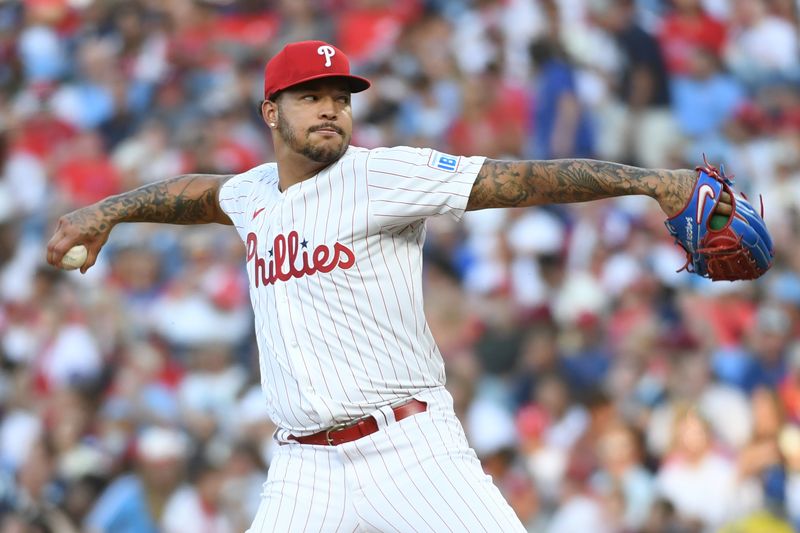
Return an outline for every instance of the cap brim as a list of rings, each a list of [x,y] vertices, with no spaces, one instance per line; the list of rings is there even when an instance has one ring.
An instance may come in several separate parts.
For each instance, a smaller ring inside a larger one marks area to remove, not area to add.
[[[320,75],[311,76],[294,82],[290,85],[276,89],[266,97],[270,98],[283,91],[310,81],[327,78],[338,78],[346,80],[349,84],[351,93],[356,93],[361,92],[367,89],[371,86],[371,82],[365,78],[353,75],[331,74],[318,74]]]

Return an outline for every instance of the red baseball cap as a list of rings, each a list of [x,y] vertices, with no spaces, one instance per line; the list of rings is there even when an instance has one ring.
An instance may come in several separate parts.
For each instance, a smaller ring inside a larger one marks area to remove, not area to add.
[[[265,68],[264,95],[267,100],[278,92],[298,84],[312,80],[330,77],[336,77],[345,78],[349,83],[352,93],[361,92],[370,87],[370,83],[367,79],[350,74],[350,64],[347,57],[341,50],[330,44],[322,41],[301,41],[288,44],[268,62]]]

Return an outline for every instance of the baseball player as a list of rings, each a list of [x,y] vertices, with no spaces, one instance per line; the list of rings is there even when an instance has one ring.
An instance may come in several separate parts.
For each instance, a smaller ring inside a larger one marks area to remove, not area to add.
[[[656,199],[668,216],[682,210],[697,178],[693,170],[648,170],[594,160],[506,161],[451,155],[428,149],[405,147],[367,149],[351,146],[351,94],[368,89],[370,81],[351,74],[348,58],[336,47],[318,40],[289,44],[266,64],[262,116],[272,133],[276,162],[263,164],[238,175],[185,175],[145,186],[62,216],[47,249],[49,263],[58,267],[67,249],[82,243],[90,250],[81,272],[91,267],[114,226],[120,222],[215,223],[233,225],[244,243],[265,400],[277,430],[278,446],[250,532],[516,532],[525,530],[468,445],[446,389],[443,361],[424,317],[421,267],[426,218],[441,214],[459,219],[466,210],[584,201],[621,195],[646,194]],[[731,213],[728,197],[716,207],[720,213]]]

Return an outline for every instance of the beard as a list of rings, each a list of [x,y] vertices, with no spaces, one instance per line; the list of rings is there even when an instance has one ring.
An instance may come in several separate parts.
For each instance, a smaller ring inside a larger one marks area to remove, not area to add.
[[[345,132],[338,126],[331,124],[325,124],[312,128],[306,132],[304,142],[299,141],[291,125],[284,117],[283,113],[279,113],[277,119],[278,131],[284,142],[296,152],[304,156],[313,161],[321,163],[331,163],[339,159],[346,151],[349,145],[349,137],[345,137]],[[311,133],[322,128],[331,128],[335,130],[340,134],[341,138],[338,146],[334,144],[316,145],[311,142],[310,137]]]

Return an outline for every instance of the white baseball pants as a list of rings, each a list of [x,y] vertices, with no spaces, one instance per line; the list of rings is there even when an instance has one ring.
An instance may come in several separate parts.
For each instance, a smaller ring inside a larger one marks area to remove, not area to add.
[[[469,448],[461,425],[453,412],[451,396],[443,387],[419,394],[417,398],[428,403],[428,410],[395,422],[390,408],[380,410],[390,417],[388,425],[383,415],[375,416],[381,429],[369,436],[337,446],[321,446],[293,443],[280,446],[271,464],[258,511],[248,533],[362,533],[524,532],[525,528],[482,468],[473,450]]]

